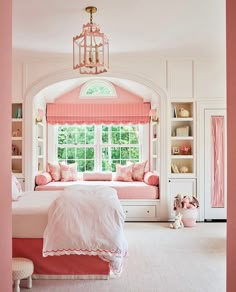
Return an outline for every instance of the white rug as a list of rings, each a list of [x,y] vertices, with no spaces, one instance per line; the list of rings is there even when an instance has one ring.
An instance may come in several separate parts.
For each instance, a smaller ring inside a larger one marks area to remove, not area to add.
[[[169,228],[169,223],[125,223],[125,228],[126,234],[129,244],[129,256],[125,261],[123,273],[120,278],[107,280],[33,280],[33,287],[30,291],[35,292],[39,291],[44,292],[107,292],[222,292],[226,291],[226,223],[197,223],[197,227],[174,230]],[[21,291],[28,291],[30,290],[22,288]]]

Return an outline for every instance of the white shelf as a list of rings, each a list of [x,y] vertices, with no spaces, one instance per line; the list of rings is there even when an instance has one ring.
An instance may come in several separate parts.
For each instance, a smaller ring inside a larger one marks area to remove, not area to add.
[[[22,159],[22,155],[12,155],[12,159]]]
[[[174,140],[192,140],[195,139],[191,136],[171,136],[171,139]]]
[[[36,154],[37,163],[36,161],[37,168],[36,172],[38,173],[43,171],[45,168],[45,151],[46,153],[45,144],[45,123],[43,122],[38,122],[40,123],[36,123],[36,138],[37,136],[36,150],[37,156]]]
[[[171,159],[192,159],[195,157],[192,155],[171,155]]]
[[[158,140],[159,134],[159,123],[155,121],[151,121],[150,124],[150,132],[151,146],[150,144],[151,150],[151,164],[150,166],[152,171],[157,172],[159,172],[159,138]]]
[[[12,141],[22,141],[24,139],[21,137],[12,137]]]
[[[23,118],[12,118],[12,122],[23,122]]]
[[[190,121],[190,122],[193,121],[193,118],[191,117],[187,118],[171,118],[171,122],[182,122],[185,121],[183,122]]]

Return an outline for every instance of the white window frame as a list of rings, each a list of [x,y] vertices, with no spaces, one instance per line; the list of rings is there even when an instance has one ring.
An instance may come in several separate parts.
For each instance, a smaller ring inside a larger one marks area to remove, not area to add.
[[[150,147],[149,136],[149,124],[143,124],[139,125],[139,135],[140,143],[139,152],[140,162],[142,161],[149,160],[149,151]],[[48,124],[48,152],[47,150],[48,155],[47,160],[50,162],[56,163],[58,161],[57,156],[57,127],[52,125]],[[95,159],[94,162],[94,171],[102,171],[100,167],[102,167],[102,153],[101,148],[105,145],[100,143],[101,131],[101,125],[95,125],[95,138],[94,143],[95,141],[94,150]],[[134,146],[131,144],[124,145],[128,147],[130,147]],[[108,146],[112,147],[114,145],[115,148],[116,144],[111,145],[111,144]]]

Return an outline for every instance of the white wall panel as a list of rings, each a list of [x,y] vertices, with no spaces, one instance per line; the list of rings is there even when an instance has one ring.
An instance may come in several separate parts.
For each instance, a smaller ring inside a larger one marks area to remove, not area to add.
[[[192,98],[193,96],[193,68],[192,64],[193,64],[192,60],[169,60],[168,63],[168,89],[171,98]]]
[[[219,62],[211,61],[205,60],[207,61],[194,61],[194,94],[196,98],[202,98],[206,99],[211,98],[225,98],[226,94],[226,66],[223,62]]]

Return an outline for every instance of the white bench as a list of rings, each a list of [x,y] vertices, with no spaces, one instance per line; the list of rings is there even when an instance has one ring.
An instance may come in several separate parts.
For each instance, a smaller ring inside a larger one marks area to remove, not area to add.
[[[29,259],[24,258],[20,257],[14,257],[16,258],[12,258],[12,278],[14,286],[14,291],[16,292],[20,292],[20,281],[23,279],[27,279],[27,288],[32,288],[32,276],[34,268],[33,262]]]

